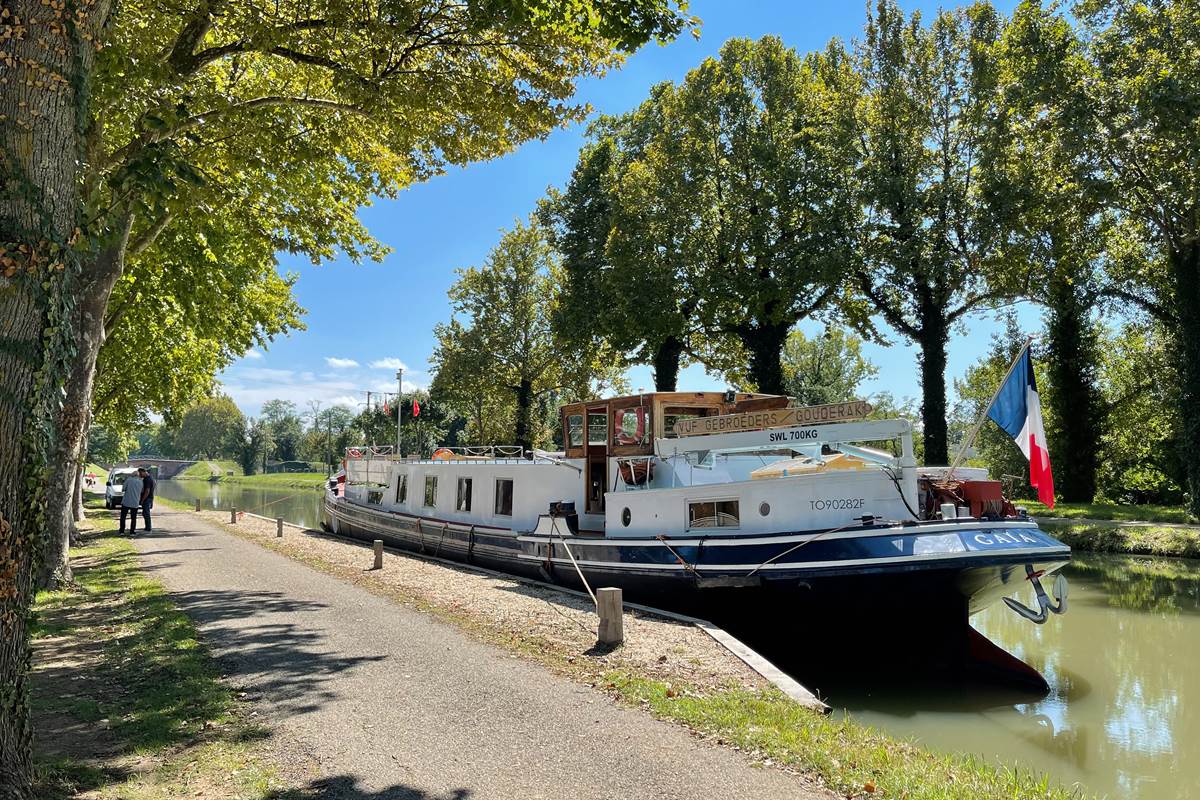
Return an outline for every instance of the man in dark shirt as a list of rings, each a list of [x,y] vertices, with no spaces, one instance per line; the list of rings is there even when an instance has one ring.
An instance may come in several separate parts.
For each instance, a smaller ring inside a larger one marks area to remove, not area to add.
[[[150,512],[153,505],[154,496],[156,487],[156,482],[147,469],[140,466],[138,470],[139,476],[142,480],[141,506],[144,523],[144,530],[148,532],[152,531],[151,516]]]

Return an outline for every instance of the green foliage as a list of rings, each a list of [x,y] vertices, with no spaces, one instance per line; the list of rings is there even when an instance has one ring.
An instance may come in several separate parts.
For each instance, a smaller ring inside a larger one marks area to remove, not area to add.
[[[1102,459],[1098,473],[1098,496],[1119,503],[1178,503],[1182,501],[1185,470],[1180,456],[1177,383],[1172,340],[1161,325],[1127,323],[1106,334],[1101,351],[1100,377],[1105,413],[1105,424],[1101,442]]]
[[[248,419],[237,453],[244,474],[253,475],[259,472],[264,472],[269,455],[275,448],[271,427],[264,419]]]
[[[1058,136],[1083,155],[1090,200],[1111,213],[1118,221],[1107,242],[1105,295],[1138,308],[1168,328],[1173,340],[1181,455],[1186,466],[1188,498],[1194,513],[1200,510],[1200,326],[1200,240],[1196,235],[1196,220],[1200,214],[1200,178],[1194,165],[1200,157],[1200,70],[1193,55],[1200,43],[1200,9],[1193,3],[1143,3],[1130,0],[1088,0],[1077,5],[1071,18],[1032,2],[1021,4],[1014,16],[1011,44],[1015,63],[1026,65],[1019,78],[1046,110],[1044,115]]]
[[[868,17],[865,38],[856,59],[862,87],[857,134],[861,145],[861,193],[866,210],[859,287],[888,325],[920,346],[923,425],[929,464],[948,461],[945,386],[946,345],[953,326],[968,314],[1013,290],[994,279],[1003,236],[990,201],[981,194],[980,166],[994,142],[991,122],[996,112],[998,67],[995,51],[1004,23],[992,7],[981,2],[958,10],[940,12],[925,26],[917,13],[907,19],[893,0],[880,0]]]
[[[568,286],[560,327],[581,337],[597,336],[634,361],[653,363],[659,386],[670,385],[685,353],[743,384],[774,393],[784,389],[779,358],[788,330],[797,322],[843,299],[842,286],[859,211],[853,180],[853,98],[844,89],[853,79],[847,56],[835,45],[804,58],[770,35],[758,41],[732,39],[723,46],[718,59],[707,59],[678,85],[660,84],[636,112],[597,123],[564,195],[553,195],[544,207],[565,258]]]
[[[89,430],[87,460],[111,465],[125,460],[131,450],[137,447],[137,442],[134,438],[101,425],[93,425]]]
[[[802,331],[794,330],[789,335],[781,357],[787,394],[800,405],[814,405],[847,401],[858,397],[858,388],[862,381],[874,377],[879,369],[862,355],[863,339],[841,328],[828,327],[823,333],[809,339]]]
[[[430,361],[439,377],[435,384],[442,399],[456,406],[461,414],[476,423],[475,436],[486,436],[484,413],[495,408],[511,408],[514,421],[511,440],[528,447],[549,441],[549,431],[536,429],[534,411],[538,401],[552,393],[576,397],[591,397],[622,381],[619,365],[604,349],[588,350],[564,348],[556,338],[553,321],[561,296],[562,267],[540,224],[533,220],[526,224],[520,223],[504,234],[484,265],[459,271],[459,278],[449,291],[454,312],[468,320],[469,327],[455,320],[434,329],[439,343]]]
[[[262,418],[269,430],[273,446],[269,456],[277,460],[291,461],[296,459],[301,440],[304,434],[303,422],[296,410],[295,403],[277,399],[265,402],[262,407]]]
[[[246,423],[243,415],[231,398],[223,394],[216,397],[203,399],[185,411],[174,439],[176,452],[187,458],[198,457],[212,459],[222,455],[240,455]]]

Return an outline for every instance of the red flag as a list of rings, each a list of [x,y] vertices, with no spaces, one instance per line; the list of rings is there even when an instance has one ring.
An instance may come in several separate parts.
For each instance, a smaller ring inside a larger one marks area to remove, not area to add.
[[[418,400],[414,397],[412,407],[412,416],[415,418],[419,416],[420,412],[420,406]]]
[[[388,401],[385,399],[383,406],[383,411],[385,415],[390,414],[390,407]]]

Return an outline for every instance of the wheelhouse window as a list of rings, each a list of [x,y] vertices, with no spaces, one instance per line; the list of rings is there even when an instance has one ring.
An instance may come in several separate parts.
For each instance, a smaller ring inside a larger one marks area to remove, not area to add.
[[[438,480],[436,476],[426,476],[424,487],[424,507],[432,508],[436,507],[437,487]]]
[[[644,406],[639,406],[615,410],[614,415],[614,430],[613,445],[649,445],[652,434],[651,415],[651,408]]]
[[[711,407],[696,407],[676,406],[663,408],[663,435],[667,438],[673,438],[677,436],[674,430],[675,422],[709,416],[720,413]]]
[[[607,433],[608,429],[606,412],[603,411],[599,412],[590,412],[587,414],[588,436],[588,445],[599,445],[604,446],[607,442]]]
[[[567,442],[569,447],[582,447],[584,443],[583,422],[583,414],[573,414],[567,416]]]
[[[460,477],[457,482],[456,505],[456,510],[460,512],[468,512],[471,510],[472,494],[472,479]]]
[[[718,500],[716,501],[701,501],[688,503],[688,529],[716,528],[736,528],[740,526],[739,500]]]
[[[513,497],[513,480],[509,479],[497,479],[495,483],[495,514],[499,516],[512,516]]]
[[[396,504],[405,504],[407,501],[407,474],[401,474],[398,478],[396,487],[395,500]]]

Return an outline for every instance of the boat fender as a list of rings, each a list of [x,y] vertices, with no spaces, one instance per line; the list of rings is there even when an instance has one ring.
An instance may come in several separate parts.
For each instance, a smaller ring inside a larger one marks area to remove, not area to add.
[[[468,546],[466,560],[468,564],[472,563],[473,557],[473,552],[475,544],[475,526],[471,524],[468,534]]]
[[[431,459],[435,461],[441,461],[450,460],[454,457],[454,453],[450,449],[442,447],[435,450],[431,455]]]

